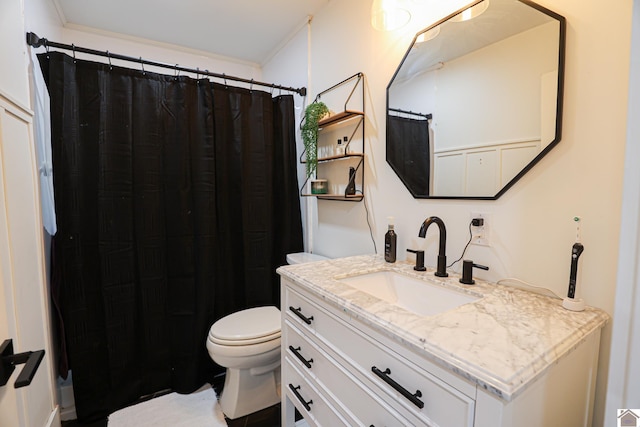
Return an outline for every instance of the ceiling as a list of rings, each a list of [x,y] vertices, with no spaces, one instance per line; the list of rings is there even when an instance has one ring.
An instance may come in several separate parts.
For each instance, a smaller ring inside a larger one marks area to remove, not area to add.
[[[56,4],[66,27],[95,30],[184,47],[216,55],[257,64],[262,64],[278,51],[286,41],[305,25],[308,19],[331,0],[107,0],[53,0]]]

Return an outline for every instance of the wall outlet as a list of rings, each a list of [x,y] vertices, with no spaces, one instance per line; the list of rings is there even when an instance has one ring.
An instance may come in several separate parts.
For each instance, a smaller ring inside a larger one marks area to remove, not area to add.
[[[472,212],[470,214],[470,221],[476,218],[481,218],[484,225],[478,226],[471,225],[471,236],[472,234],[471,244],[483,246],[491,246],[490,240],[491,220],[491,214],[488,213]]]

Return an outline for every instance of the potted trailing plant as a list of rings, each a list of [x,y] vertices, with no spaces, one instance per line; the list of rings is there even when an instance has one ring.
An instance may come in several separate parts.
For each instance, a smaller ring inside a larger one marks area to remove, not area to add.
[[[307,178],[310,178],[316,170],[317,166],[317,145],[319,125],[318,126],[319,121],[329,113],[328,107],[321,101],[315,101],[306,107],[305,113],[301,131],[302,138],[306,155],[306,172]]]

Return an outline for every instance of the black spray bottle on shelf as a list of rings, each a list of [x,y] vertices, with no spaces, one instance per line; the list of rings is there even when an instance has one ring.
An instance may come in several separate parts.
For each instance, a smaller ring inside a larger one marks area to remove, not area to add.
[[[350,167],[349,170],[349,178],[348,183],[345,190],[345,196],[354,195],[356,194],[356,188],[355,183],[356,175],[356,171],[354,167]]]
[[[394,230],[393,217],[388,217],[389,221],[388,230],[385,235],[385,252],[384,254],[386,262],[393,263],[396,261],[396,246],[397,236]]]

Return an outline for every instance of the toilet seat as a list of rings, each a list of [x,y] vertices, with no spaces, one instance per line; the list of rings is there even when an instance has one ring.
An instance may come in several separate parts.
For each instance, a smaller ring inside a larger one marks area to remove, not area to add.
[[[281,333],[281,315],[279,309],[273,306],[266,306],[242,310],[231,314],[220,319],[211,326],[208,336],[209,341],[220,345],[239,346],[258,344],[274,340],[280,337]]]
[[[274,340],[275,339],[280,338],[282,332],[278,331],[270,335],[244,340],[228,340],[219,338],[214,336],[210,331],[208,338],[209,341],[220,345],[237,346],[241,346],[258,344]]]

